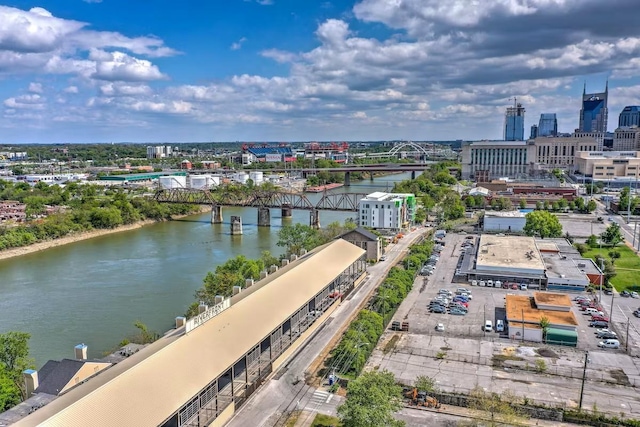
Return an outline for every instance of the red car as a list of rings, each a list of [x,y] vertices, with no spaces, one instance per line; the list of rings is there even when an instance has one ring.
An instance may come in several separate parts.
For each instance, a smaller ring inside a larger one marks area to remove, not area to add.
[[[518,290],[518,285],[515,283],[511,285],[511,289],[514,290]]]
[[[604,316],[596,315],[592,315],[591,318],[592,321],[600,321],[609,322],[609,318]]]

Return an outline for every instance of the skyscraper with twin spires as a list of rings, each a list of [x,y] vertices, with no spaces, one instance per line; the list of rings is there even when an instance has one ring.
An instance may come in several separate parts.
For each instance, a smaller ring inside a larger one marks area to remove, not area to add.
[[[607,132],[608,110],[607,104],[608,96],[608,80],[603,93],[586,93],[586,82],[584,86],[582,100],[582,107],[580,111],[579,132],[592,132],[603,133]]]

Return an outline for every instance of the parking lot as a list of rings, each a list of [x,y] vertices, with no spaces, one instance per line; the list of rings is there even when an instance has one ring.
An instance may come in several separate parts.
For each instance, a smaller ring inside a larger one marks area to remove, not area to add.
[[[518,290],[473,286],[452,281],[461,250],[462,241],[469,240],[467,235],[447,234],[445,244],[433,273],[429,276],[417,276],[413,289],[395,314],[393,320],[409,322],[409,332],[386,331],[368,362],[367,369],[389,369],[402,383],[409,384],[419,375],[431,376],[443,390],[467,392],[477,385],[498,392],[508,390],[546,404],[575,407],[578,400],[586,349],[588,353],[584,408],[595,404],[602,410],[616,414],[623,412],[629,416],[640,417],[640,406],[635,407],[640,398],[636,388],[640,383],[640,365],[637,359],[624,354],[624,350],[598,349],[595,329],[588,326],[590,318],[573,303],[572,308],[578,321],[579,343],[578,348],[555,346],[511,340],[508,335],[483,331],[484,320],[491,320],[494,326],[497,319],[505,319],[504,298],[508,293],[533,296],[533,290]],[[466,315],[430,313],[428,306],[442,288],[453,292],[460,287],[468,288],[472,295]],[[618,317],[626,322],[627,317],[640,303],[632,298],[615,298],[614,305]],[[531,368],[541,358],[547,366],[545,374],[537,373]],[[445,331],[437,331],[435,326],[441,322]]]

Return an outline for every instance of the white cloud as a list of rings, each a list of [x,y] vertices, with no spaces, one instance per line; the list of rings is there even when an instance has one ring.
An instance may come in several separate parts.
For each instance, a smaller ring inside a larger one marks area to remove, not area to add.
[[[66,93],[73,94],[77,94],[79,91],[77,86],[69,86],[64,89],[65,94]]]
[[[91,51],[90,59],[96,60],[95,72],[90,76],[94,79],[112,81],[147,81],[163,79],[167,77],[161,73],[158,68],[149,61],[136,58],[128,55],[122,52],[107,52],[95,49]]]
[[[266,49],[259,53],[264,57],[270,58],[280,63],[284,63],[291,62],[297,59],[297,55],[293,53],[279,50],[280,49]]]
[[[46,99],[41,96],[37,94],[30,94],[10,98],[6,99],[3,103],[6,107],[13,109],[35,109],[37,110],[44,109],[46,101]]]
[[[241,49],[242,45],[247,41],[246,37],[242,37],[237,41],[231,44],[230,49],[233,50],[237,50]]]
[[[35,93],[39,93],[39,94],[43,92],[42,84],[40,83],[31,82],[29,85],[28,90],[30,92]]]
[[[89,3],[100,3],[104,0],[83,0],[84,2]]]

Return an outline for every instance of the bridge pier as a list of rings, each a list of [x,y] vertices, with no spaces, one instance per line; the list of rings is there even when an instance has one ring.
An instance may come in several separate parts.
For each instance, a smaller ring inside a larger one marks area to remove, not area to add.
[[[291,218],[292,216],[292,207],[289,205],[282,205],[281,212],[282,219],[283,218]]]
[[[344,183],[345,186],[350,186],[350,172],[345,172]]]
[[[223,222],[222,211],[222,206],[220,205],[212,205],[211,218],[211,223],[214,224],[221,223]]]
[[[320,229],[320,223],[319,210],[313,208],[310,212],[310,226],[315,229]]]
[[[258,226],[261,227],[270,227],[270,209],[268,208],[260,207],[262,208],[258,208]]]
[[[412,171],[411,174],[411,179],[414,180],[416,179],[416,171]]]
[[[242,221],[240,216],[231,216],[231,222],[230,227],[231,235],[241,235],[243,234],[242,225]]]

